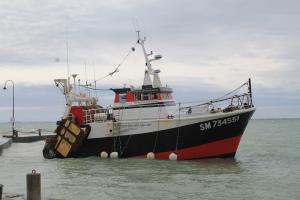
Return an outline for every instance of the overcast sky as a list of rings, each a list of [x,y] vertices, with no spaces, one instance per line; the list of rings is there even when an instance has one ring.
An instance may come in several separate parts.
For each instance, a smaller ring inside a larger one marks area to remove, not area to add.
[[[53,79],[67,77],[66,59],[67,55],[66,43],[68,42],[70,67],[70,73],[80,73],[80,80],[93,80],[95,71],[96,78],[104,76],[118,65],[136,41],[136,37],[134,25],[137,20],[139,28],[147,38],[146,45],[147,49],[163,55],[163,60],[155,62],[155,68],[160,68],[162,82],[173,87],[175,98],[180,101],[209,99],[220,96],[235,88],[251,77],[253,82],[254,102],[257,108],[255,118],[281,118],[300,117],[300,1],[296,0],[251,0],[183,0],[145,1],[129,0],[109,1],[87,0],[83,1],[59,0],[44,1],[32,0],[0,0],[0,83],[2,88],[6,79],[15,80],[16,112],[16,121],[56,121],[64,111],[64,98],[54,84]],[[140,86],[143,80],[144,62],[139,46],[137,51],[133,52],[121,67],[119,73],[98,83],[99,87],[106,88],[123,86],[123,84]],[[0,90],[0,121],[9,121],[11,114],[12,87],[8,84],[8,90]],[[108,105],[112,102],[113,92],[100,92],[100,103]],[[85,62],[87,72],[85,77]]]

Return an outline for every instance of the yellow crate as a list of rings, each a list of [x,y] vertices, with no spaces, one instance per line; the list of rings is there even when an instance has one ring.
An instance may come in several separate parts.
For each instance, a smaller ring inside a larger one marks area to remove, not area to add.
[[[67,138],[70,143],[75,143],[76,141],[76,137],[71,133],[67,131],[67,133],[66,131],[64,138],[65,136],[66,140]]]
[[[63,127],[60,132],[60,135],[64,135],[66,131],[65,127],[64,129]]]
[[[81,130],[81,129],[76,126],[75,124],[71,123],[68,129],[70,129],[68,130],[77,136],[78,134],[79,136],[79,134]]]
[[[61,139],[61,136],[58,136],[57,139],[55,146],[55,149],[57,149],[57,147]]]
[[[67,119],[64,125],[67,129],[70,123],[69,119],[68,121]]]
[[[71,143],[70,145],[66,140],[62,139],[61,142],[58,147],[57,150],[63,157],[67,157],[70,151],[72,146],[71,147]]]
[[[68,120],[66,120],[65,122],[58,127],[60,131],[58,131],[57,137],[57,141],[55,145],[55,150],[64,157],[68,157],[71,151],[73,151],[75,147],[76,147],[81,143],[84,138],[85,137],[82,137],[84,133],[81,129],[80,127]]]

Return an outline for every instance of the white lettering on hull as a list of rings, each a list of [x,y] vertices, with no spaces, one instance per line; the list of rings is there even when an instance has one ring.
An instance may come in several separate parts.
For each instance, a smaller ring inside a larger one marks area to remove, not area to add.
[[[239,115],[235,115],[237,116],[230,117],[223,119],[215,120],[203,123],[200,123],[200,131],[203,131],[217,127],[219,127],[235,123],[239,121]]]

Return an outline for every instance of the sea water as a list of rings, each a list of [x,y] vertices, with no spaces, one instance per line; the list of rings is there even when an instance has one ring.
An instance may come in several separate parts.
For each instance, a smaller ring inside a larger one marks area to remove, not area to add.
[[[164,200],[183,199],[210,199],[214,200],[221,199],[256,199],[278,199],[282,200],[295,199],[300,199],[300,119],[251,120],[242,139],[235,159],[208,159],[188,161],[170,161],[139,159],[110,159],[104,160],[97,157],[74,159],[59,159],[47,160],[43,158],[42,153],[44,142],[39,142],[28,144],[15,143],[9,148],[4,150],[0,158],[0,184],[4,185],[4,195],[19,194],[26,195],[26,175],[33,169],[41,173],[42,183],[42,199],[70,199],[74,200],[93,199],[102,199],[106,200],[115,199],[160,199]],[[29,130],[40,128],[49,129],[56,128],[54,123],[19,123],[17,127]],[[10,130],[9,124],[0,124],[0,133]],[[22,196],[16,199],[23,199],[26,197]]]

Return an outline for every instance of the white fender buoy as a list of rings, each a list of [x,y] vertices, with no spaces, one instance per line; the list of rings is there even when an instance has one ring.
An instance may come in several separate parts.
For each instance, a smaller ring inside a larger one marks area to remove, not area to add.
[[[177,154],[176,154],[172,152],[169,156],[169,160],[175,161],[176,159],[177,161]]]
[[[110,154],[110,158],[114,158],[112,159],[118,158],[118,152],[111,152]]]
[[[149,152],[147,155],[147,158],[150,159],[154,159],[155,158],[155,154],[153,152]]]
[[[108,153],[104,151],[102,151],[100,155],[100,157],[106,159],[104,158],[108,158]]]

